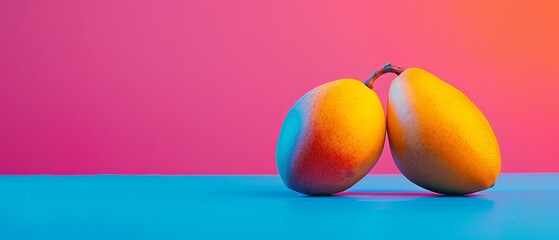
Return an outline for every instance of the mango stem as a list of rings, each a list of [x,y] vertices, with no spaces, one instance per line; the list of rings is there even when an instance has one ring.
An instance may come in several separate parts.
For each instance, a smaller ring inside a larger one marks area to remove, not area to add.
[[[389,61],[389,63],[385,64],[382,68],[372,73],[371,77],[366,81],[365,80],[365,85],[372,89],[373,87],[374,81],[381,76],[387,73],[393,73],[397,75],[401,74],[405,69],[401,67],[396,66],[392,65]]]

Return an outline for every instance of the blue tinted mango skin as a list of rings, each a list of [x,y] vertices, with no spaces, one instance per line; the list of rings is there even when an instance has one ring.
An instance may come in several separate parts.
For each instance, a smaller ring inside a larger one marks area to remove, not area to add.
[[[377,94],[360,81],[353,79],[342,79],[321,85],[307,93],[296,102],[289,111],[285,119],[280,132],[276,150],[276,162],[278,171],[282,180],[289,189],[308,195],[329,195],[343,191],[351,187],[366,175],[378,160],[383,148],[386,133],[384,112]]]

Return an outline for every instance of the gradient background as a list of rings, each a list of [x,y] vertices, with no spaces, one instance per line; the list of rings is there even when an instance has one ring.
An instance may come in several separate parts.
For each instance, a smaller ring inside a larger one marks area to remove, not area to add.
[[[275,174],[275,146],[281,123],[292,104],[307,91],[325,82],[348,77],[364,79],[388,61],[404,67],[417,66],[428,70],[462,90],[484,111],[499,139],[503,158],[503,172],[559,172],[559,153],[557,144],[559,133],[559,1],[514,1],[506,3],[499,1],[431,1],[422,3],[394,1],[207,1],[109,1],[105,0],[57,1],[0,0],[0,174],[90,174],[95,173],[160,174]],[[398,173],[387,148],[372,173]],[[394,76],[383,76],[374,86],[385,106],[390,81]]]

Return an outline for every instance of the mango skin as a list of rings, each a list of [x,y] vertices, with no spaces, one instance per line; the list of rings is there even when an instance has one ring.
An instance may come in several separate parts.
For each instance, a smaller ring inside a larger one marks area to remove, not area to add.
[[[280,132],[276,150],[276,165],[282,180],[287,187],[295,191],[309,195],[329,195],[343,191],[351,187],[366,175],[377,161],[382,151],[386,132],[383,108],[379,99],[375,92],[367,87],[360,81],[353,79],[342,79],[321,85],[302,96],[292,107],[288,113]]]
[[[417,185],[433,192],[450,195],[464,195],[484,190],[493,186],[499,174],[501,166],[501,157],[498,143],[495,135],[487,119],[471,100],[460,91],[427,71],[417,68],[409,68],[404,71],[391,83],[387,111],[387,128],[391,152],[396,165],[404,176]]]

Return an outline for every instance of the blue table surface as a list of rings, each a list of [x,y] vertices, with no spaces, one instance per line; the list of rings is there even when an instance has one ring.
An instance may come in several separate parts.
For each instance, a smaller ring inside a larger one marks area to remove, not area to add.
[[[346,192],[337,196],[325,197],[309,197],[293,192],[285,187],[277,176],[132,176],[110,175],[76,176],[0,176],[0,239],[231,239],[237,238],[270,239],[316,238],[363,239],[424,238],[453,239],[559,239],[559,174],[502,174],[493,188],[468,197],[447,197],[434,194],[415,186],[400,175],[370,175]]]

